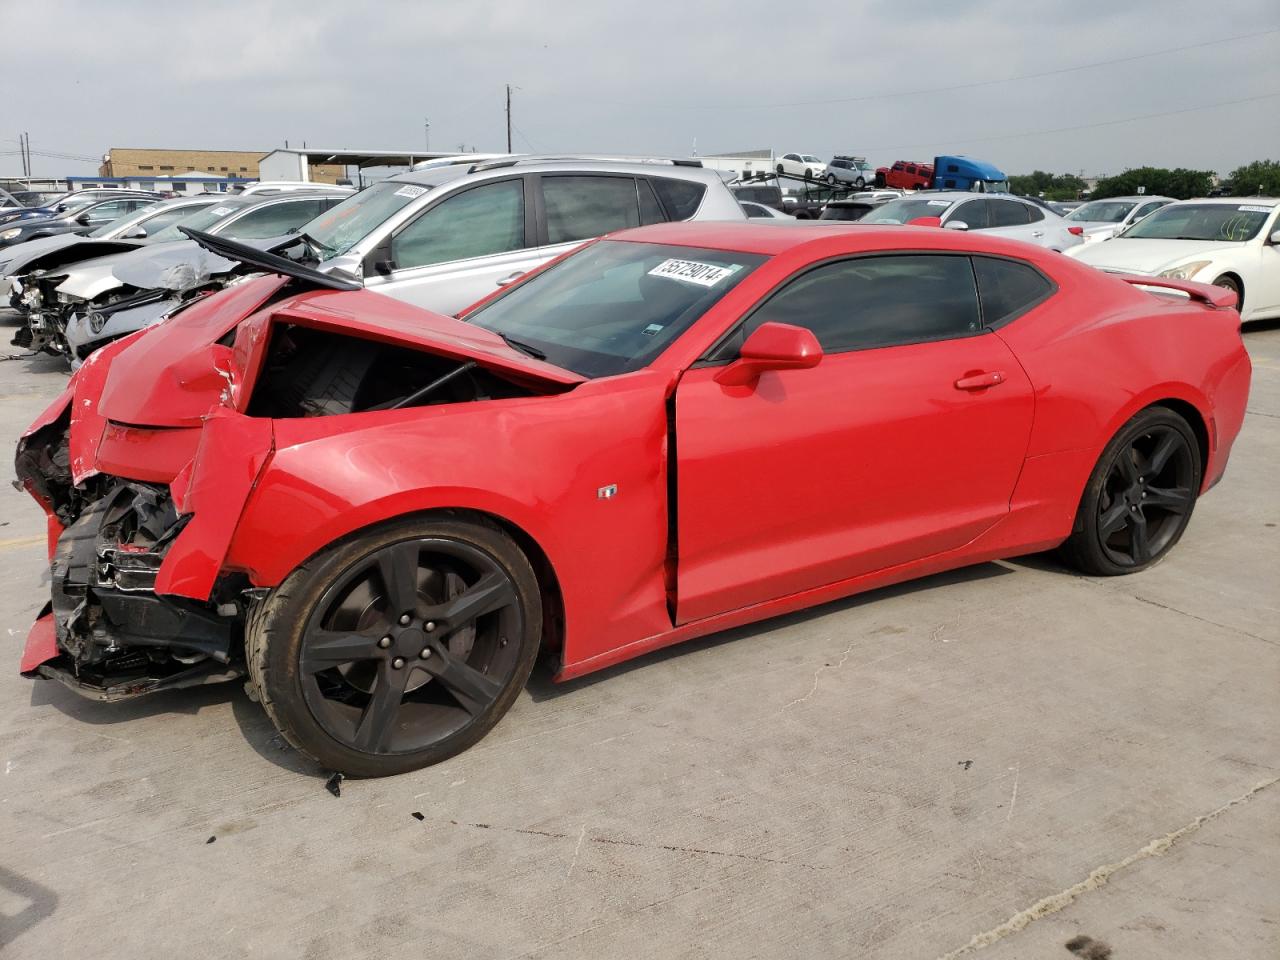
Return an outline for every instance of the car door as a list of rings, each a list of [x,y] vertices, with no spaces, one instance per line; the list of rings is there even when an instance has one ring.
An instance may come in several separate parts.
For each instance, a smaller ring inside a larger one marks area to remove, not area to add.
[[[1045,238],[1046,232],[1042,223],[1031,221],[1031,206],[1015,200],[992,197],[987,199],[989,223],[988,231],[995,235],[1046,246]]]
[[[988,202],[985,198],[974,198],[951,206],[944,214],[942,221],[943,227],[950,223],[964,223],[967,230],[985,230],[989,227]]]
[[[1280,230],[1280,209],[1263,228],[1260,238],[1259,261],[1256,277],[1247,279],[1245,288],[1246,310],[1250,316],[1280,317],[1280,244],[1270,243],[1270,237]]]
[[[77,229],[95,229],[137,210],[137,202],[122,198],[107,201],[90,207],[83,216],[87,217],[87,223],[80,225],[80,218],[76,218]]]
[[[843,259],[813,267],[788,280],[747,315],[741,326],[680,380],[675,397],[677,620],[684,623],[960,548],[1004,517],[1024,458],[1034,408],[1030,383],[1004,342],[980,323],[973,267],[965,255],[897,254]],[[751,330],[768,320],[810,328],[823,346],[824,356],[814,369],[765,372],[753,385],[728,388],[714,379]]]
[[[646,179],[629,176],[585,174],[544,174],[536,179],[540,206],[539,241],[541,254],[548,259],[566,252],[582,242],[614,231],[665,220],[652,188]]]
[[[528,212],[533,205],[524,175],[488,181],[447,195],[391,234],[386,259],[376,256],[364,268],[365,287],[439,313],[454,314],[492,292],[496,287],[548,259],[537,250],[533,224]]]

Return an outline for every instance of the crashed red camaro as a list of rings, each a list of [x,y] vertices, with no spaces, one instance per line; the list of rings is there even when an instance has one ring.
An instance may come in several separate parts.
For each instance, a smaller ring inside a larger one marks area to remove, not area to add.
[[[682,224],[632,230],[586,246],[487,300],[458,321],[367,292],[307,289],[305,279],[266,276],[237,285],[92,358],[19,444],[17,474],[48,512],[53,602],[32,630],[20,668],[105,700],[243,675],[287,739],[329,767],[359,775],[391,774],[447,758],[480,739],[514,701],[540,648],[556,651],[563,680],[685,639],[947,568],[1056,547],[1093,575],[1139,571],[1162,557],[1180,537],[1198,495],[1220,478],[1244,415],[1250,372],[1231,292],[1190,283],[1106,275],[1050,251],[976,235],[921,229]]]

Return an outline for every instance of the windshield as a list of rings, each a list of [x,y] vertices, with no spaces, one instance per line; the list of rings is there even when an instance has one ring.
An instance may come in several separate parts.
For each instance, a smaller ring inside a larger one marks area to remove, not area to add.
[[[35,207],[51,205],[55,201],[64,195],[60,193],[26,191],[10,194],[20,204],[27,207]]]
[[[1117,223],[1122,222],[1137,204],[1132,201],[1103,201],[1090,202],[1079,207],[1066,217],[1066,220]]]
[[[1168,205],[1150,214],[1122,233],[1122,237],[1132,239],[1167,239],[1234,242],[1244,242],[1256,236],[1273,211],[1274,207],[1251,204],[1203,204],[1189,203]]]
[[[802,155],[801,159],[805,162],[812,163],[819,163],[818,158],[812,155]]]
[[[893,200],[866,215],[863,219],[868,223],[891,224],[903,224],[920,217],[942,217],[955,201],[943,199],[912,196]]]
[[[345,254],[357,243],[407,204],[428,192],[429,187],[392,181],[383,181],[356,193],[302,226],[299,230],[321,247],[324,259]]]
[[[147,238],[154,242],[164,242],[188,239],[178,228],[179,226],[204,231],[247,204],[248,200],[229,200],[208,208],[203,209],[188,218],[173,224]]]
[[[464,318],[507,339],[515,348],[534,355],[544,355],[548,362],[591,378],[609,376],[643,368],[766,258],[757,255],[678,246],[603,240],[590,245]]]

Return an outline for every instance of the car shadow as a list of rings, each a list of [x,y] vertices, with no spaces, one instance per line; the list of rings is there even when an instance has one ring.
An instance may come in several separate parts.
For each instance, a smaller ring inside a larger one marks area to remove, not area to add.
[[[5,896],[6,902],[26,904],[12,913],[0,913],[0,948],[11,944],[21,935],[55,912],[59,899],[53,890],[0,866],[0,890]]]
[[[135,699],[112,702],[104,702],[83,697],[54,680],[40,678],[31,688],[30,705],[34,707],[48,705],[72,719],[92,725],[109,725],[169,714],[195,715],[205,708],[231,700],[241,685],[240,680],[144,695]]]
[[[1252,333],[1260,333],[1280,329],[1280,318],[1273,319],[1258,320],[1243,324],[1241,329],[1242,335],[1246,337]]]
[[[818,618],[891,598],[954,585],[999,577],[1016,573],[1002,562],[985,563],[945,572],[874,590],[800,610],[669,646],[573,680],[557,683],[552,679],[559,666],[558,657],[548,656],[541,659],[526,687],[534,702],[554,699],[647,666],[783,628],[805,623]]]

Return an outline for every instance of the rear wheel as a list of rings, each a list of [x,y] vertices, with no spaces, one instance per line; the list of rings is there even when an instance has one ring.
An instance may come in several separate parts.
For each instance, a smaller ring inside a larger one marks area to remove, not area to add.
[[[1151,407],[1134,416],[1107,445],[1089,480],[1079,506],[1073,532],[1063,548],[1066,558],[1085,573],[1106,576],[1138,572],[1160,561],[1178,541],[1191,517],[1201,483],[1201,462],[1197,439],[1184,419],[1165,407]]]
[[[833,174],[827,174],[826,181],[831,187],[835,187],[837,185],[838,181],[837,177]]]
[[[511,539],[495,526],[445,517],[398,522],[343,543],[302,566],[253,611],[245,635],[253,687],[275,725],[292,744],[324,766],[354,776],[383,776],[408,771],[445,760],[479,741],[509,709],[527,679],[537,653],[541,629],[540,595],[531,565]]]
[[[855,186],[860,190],[865,188],[866,184],[865,178],[859,176],[855,182]]]

